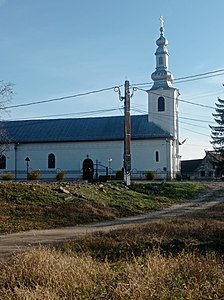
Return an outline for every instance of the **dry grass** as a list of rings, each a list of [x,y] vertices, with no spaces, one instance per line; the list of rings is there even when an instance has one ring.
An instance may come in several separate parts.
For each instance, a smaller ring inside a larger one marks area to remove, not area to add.
[[[209,253],[205,256],[195,253],[181,253],[174,257],[168,257],[164,256],[158,251],[153,251],[151,254],[128,261],[119,262],[115,264],[107,262],[97,262],[92,257],[84,255],[63,254],[59,251],[47,248],[34,249],[20,254],[1,266],[2,270],[0,276],[0,299],[25,299],[29,300],[44,299],[52,300],[61,299],[131,299],[135,300],[152,299],[184,299],[188,300],[192,299],[223,299],[224,291],[224,280],[223,263],[221,259]]]
[[[111,300],[127,299],[140,300],[202,300],[211,299],[224,300],[224,204],[222,203],[214,207],[194,214],[148,224],[135,226],[131,228],[104,233],[94,234],[78,240],[56,245],[52,247],[31,248],[25,252],[8,258],[0,263],[0,300],[56,300],[60,299]]]
[[[203,253],[207,251],[214,252],[221,256],[224,256],[224,202],[220,204],[204,211],[200,211],[190,215],[177,217],[150,223],[143,225],[139,225],[131,226],[127,229],[114,230],[108,233],[101,232],[86,236],[75,241],[69,241],[57,244],[57,247],[66,252],[71,251],[77,253],[87,253],[99,261],[103,261],[106,259],[111,262],[114,262],[144,255],[151,251],[155,248],[159,249],[161,253],[174,255],[183,251],[187,252],[196,251]]]

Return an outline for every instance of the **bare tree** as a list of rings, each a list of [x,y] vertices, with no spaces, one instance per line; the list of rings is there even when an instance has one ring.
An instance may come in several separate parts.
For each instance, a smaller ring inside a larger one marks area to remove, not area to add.
[[[13,93],[13,87],[12,83],[5,83],[4,81],[0,81],[0,109],[1,113],[0,115],[2,118],[3,112],[7,112],[7,103],[9,103],[11,101]],[[2,122],[0,122],[0,157],[1,157],[3,152],[7,149],[10,141],[6,131],[5,130]]]

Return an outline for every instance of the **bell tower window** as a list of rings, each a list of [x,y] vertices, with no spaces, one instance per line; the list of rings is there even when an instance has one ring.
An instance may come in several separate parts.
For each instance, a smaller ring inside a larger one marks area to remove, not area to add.
[[[158,100],[158,112],[165,111],[165,101],[164,97],[159,97]]]

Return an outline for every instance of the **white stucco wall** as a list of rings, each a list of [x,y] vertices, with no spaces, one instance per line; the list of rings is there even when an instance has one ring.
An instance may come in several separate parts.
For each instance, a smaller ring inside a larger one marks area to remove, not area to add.
[[[42,173],[42,177],[54,178],[57,171],[62,170],[69,173],[71,178],[80,177],[82,174],[82,165],[84,160],[88,157],[95,163],[98,161],[98,163],[107,167],[109,166],[108,160],[112,158],[111,167],[114,172],[121,169],[123,166],[123,141],[109,141],[107,142],[90,142],[50,143],[44,143],[22,144],[17,145],[17,150],[15,150],[15,145],[11,145],[7,152],[4,153],[7,159],[6,166],[6,170],[2,170],[0,172],[9,171],[15,174],[16,172],[18,179],[25,179],[26,175],[27,165],[25,159],[27,156],[30,160],[29,165],[29,171],[33,170],[40,169]],[[170,159],[171,155],[170,142],[163,139],[154,139],[152,140],[133,140],[131,144],[132,164],[132,169],[134,172],[147,171],[151,170],[160,173],[164,173],[164,170],[170,170],[171,166]],[[54,153],[56,160],[55,169],[48,169],[48,156],[50,153]],[[156,151],[157,155],[158,161],[156,161]]]
[[[172,88],[167,89],[159,88],[161,89],[153,90],[149,90],[148,93],[148,104],[149,120],[153,122],[159,126],[163,129],[169,132],[173,137],[178,138],[178,102],[179,90]],[[162,96],[165,100],[165,111],[158,111],[158,98]]]

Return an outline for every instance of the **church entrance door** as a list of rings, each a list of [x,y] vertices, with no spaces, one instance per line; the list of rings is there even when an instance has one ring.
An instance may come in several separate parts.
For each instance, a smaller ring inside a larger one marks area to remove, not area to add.
[[[94,164],[92,160],[88,158],[83,161],[83,179],[86,180],[91,181],[93,180],[94,170]]]

